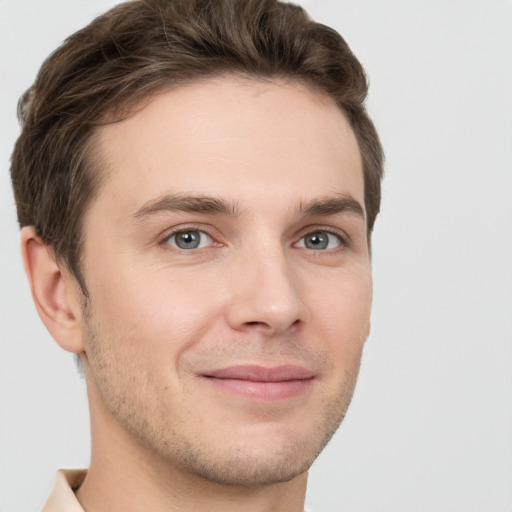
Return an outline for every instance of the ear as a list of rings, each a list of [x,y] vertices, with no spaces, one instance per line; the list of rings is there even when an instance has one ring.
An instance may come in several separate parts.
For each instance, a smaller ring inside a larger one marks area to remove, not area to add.
[[[371,321],[369,318],[366,331],[365,340],[365,344],[368,339],[371,331]]]
[[[52,336],[62,348],[70,352],[77,353],[83,352],[84,346],[81,325],[82,316],[81,297],[81,291],[73,276],[65,269],[61,270],[52,250],[37,235],[33,226],[27,226],[21,230],[21,249],[24,267],[29,282],[32,295],[36,308],[41,319]]]

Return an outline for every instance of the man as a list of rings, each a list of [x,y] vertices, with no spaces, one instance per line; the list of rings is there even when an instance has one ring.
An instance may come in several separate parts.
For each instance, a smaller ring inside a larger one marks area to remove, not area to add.
[[[45,511],[229,510],[297,512],[303,510],[308,468],[337,429],[350,402],[369,325],[371,298],[370,236],[379,207],[382,153],[377,134],[363,107],[367,86],[362,68],[341,37],[332,30],[309,20],[301,8],[268,0],[182,1],[146,0],[121,4],[69,38],[49,59],[19,106],[23,129],[14,151],[11,170],[20,223],[24,264],[38,313],[59,346],[78,355],[87,383],[91,421],[92,448],[90,470],[59,472]]]

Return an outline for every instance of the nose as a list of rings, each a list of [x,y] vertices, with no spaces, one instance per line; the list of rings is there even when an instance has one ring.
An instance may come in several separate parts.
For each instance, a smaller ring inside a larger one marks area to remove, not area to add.
[[[296,328],[306,319],[307,310],[301,296],[300,281],[290,262],[287,258],[282,248],[278,247],[272,251],[261,251],[257,254],[239,254],[239,261],[235,262],[230,270],[230,283],[232,292],[227,313],[227,320],[232,329],[247,332],[258,332],[266,336],[273,336],[283,334],[291,329]]]

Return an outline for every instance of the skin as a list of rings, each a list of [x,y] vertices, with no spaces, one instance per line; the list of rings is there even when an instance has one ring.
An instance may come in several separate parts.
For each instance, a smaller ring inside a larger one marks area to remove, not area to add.
[[[308,468],[338,427],[350,402],[369,325],[371,298],[371,276],[365,217],[362,165],[356,139],[344,115],[331,100],[298,84],[221,78],[162,92],[124,121],[102,127],[96,135],[100,154],[108,163],[107,178],[85,215],[83,269],[90,300],[85,301],[75,281],[29,227],[22,231],[23,256],[38,311],[51,333],[63,348],[82,355],[91,413],[92,455],[89,473],[76,495],[84,508],[91,511],[289,511],[303,511]],[[217,370],[251,364],[266,369],[298,367],[309,377],[281,385],[211,377]],[[179,248],[195,237],[201,242],[198,248]]]

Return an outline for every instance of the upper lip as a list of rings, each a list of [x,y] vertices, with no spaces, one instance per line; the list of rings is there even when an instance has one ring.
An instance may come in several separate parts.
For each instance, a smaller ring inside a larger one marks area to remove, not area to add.
[[[237,365],[206,372],[203,376],[221,379],[233,379],[260,382],[278,382],[309,379],[314,377],[314,373],[303,367],[296,365],[283,365],[275,367],[268,367],[257,365]]]

